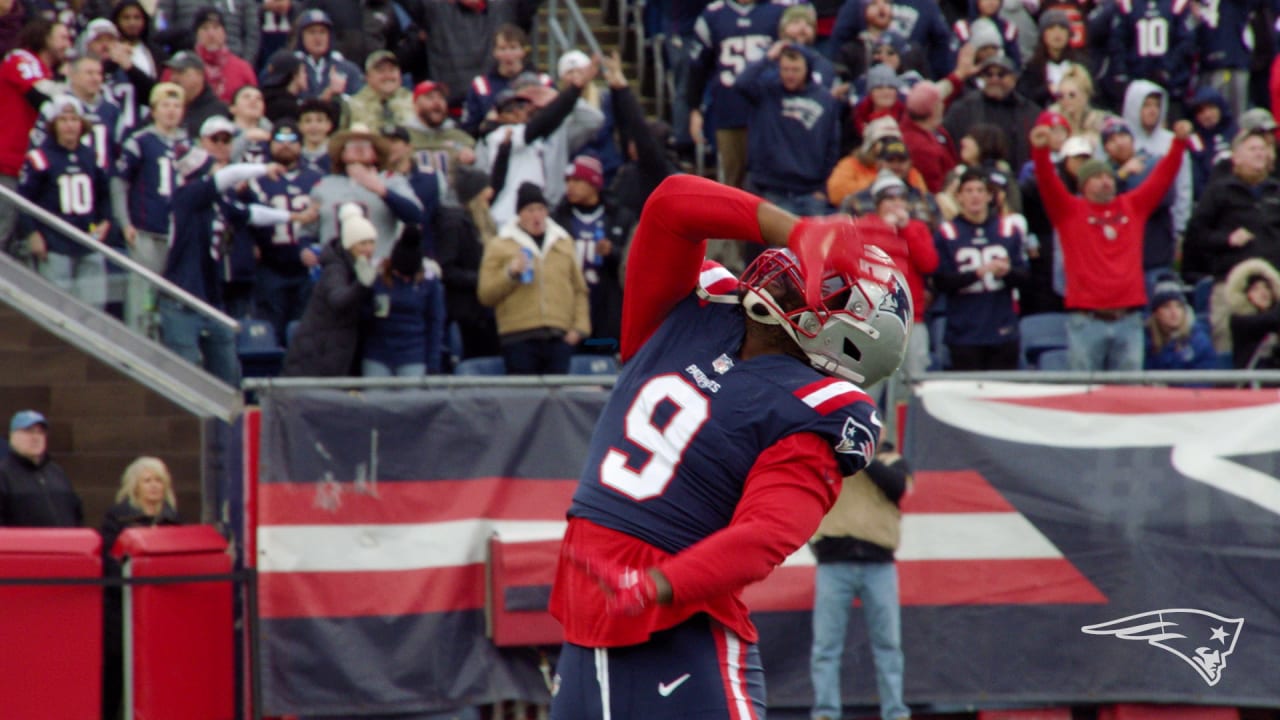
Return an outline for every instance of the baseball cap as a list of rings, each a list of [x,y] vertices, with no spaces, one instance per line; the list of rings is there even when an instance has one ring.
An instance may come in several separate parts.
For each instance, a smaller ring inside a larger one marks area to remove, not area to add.
[[[494,102],[494,106],[500,110],[506,106],[518,102],[529,102],[527,99],[521,96],[514,90],[507,88],[496,94]]]
[[[365,70],[369,71],[376,67],[380,64],[386,62],[390,62],[399,67],[399,63],[398,59],[394,53],[388,50],[379,50],[370,54],[367,58],[364,65]]]
[[[1093,154],[1093,148],[1090,141],[1086,136],[1070,136],[1064,143],[1061,149],[1061,155],[1063,158],[1084,156],[1090,158]]]
[[[1118,134],[1124,134],[1133,135],[1132,130],[1126,122],[1118,118],[1111,118],[1104,123],[1100,131],[1100,136],[1101,140],[1104,144],[1112,137]]]
[[[886,138],[902,138],[901,131],[895,119],[889,116],[883,116],[868,123],[864,132],[864,147],[869,148],[878,142]]]
[[[889,138],[881,142],[879,157],[886,160],[893,159],[909,159],[910,156],[907,148],[903,140],[899,138]]]
[[[980,74],[993,67],[999,67],[1011,73],[1017,73],[1017,67],[1010,58],[1001,52],[991,56],[984,60],[979,66],[978,71]]]
[[[1066,117],[1060,113],[1050,110],[1045,110],[1040,113],[1037,118],[1035,124],[1037,126],[1046,126],[1052,128],[1057,127],[1070,131],[1070,124]]]
[[[894,172],[887,170],[881,170],[870,188],[874,200],[878,201],[887,197],[905,196],[907,188],[904,182]]]
[[[295,23],[296,28],[300,31],[312,25],[320,24],[332,29],[332,22],[328,15],[322,10],[318,9],[311,9],[301,13]]]
[[[277,87],[285,85],[292,79],[302,65],[302,60],[296,54],[286,49],[276,51],[270,56],[261,77],[261,86],[266,87]]]
[[[48,423],[44,415],[34,410],[27,409],[18,412],[13,415],[10,425],[10,432],[28,429],[33,426],[39,424],[48,427]]]
[[[447,96],[447,90],[444,83],[428,80],[424,80],[416,85],[413,92],[413,96],[415,100],[421,96],[433,92],[439,92]]]
[[[563,54],[559,59],[557,65],[557,72],[558,76],[562,77],[568,72],[573,70],[590,68],[591,60],[585,53],[580,50],[574,49]]]
[[[224,133],[235,135],[236,131],[235,125],[228,119],[220,115],[214,115],[205,120],[200,127],[199,137],[203,138],[210,137],[220,133]]]
[[[1238,123],[1241,130],[1258,131],[1273,131],[1277,129],[1277,123],[1272,113],[1264,108],[1253,108],[1242,114]]]
[[[119,31],[113,22],[104,18],[97,18],[89,23],[80,35],[79,42],[86,45],[103,35],[110,35],[117,38],[120,37]]]
[[[167,61],[163,64],[173,70],[205,69],[204,63],[201,59],[195,52],[188,50],[184,50],[175,54]]]

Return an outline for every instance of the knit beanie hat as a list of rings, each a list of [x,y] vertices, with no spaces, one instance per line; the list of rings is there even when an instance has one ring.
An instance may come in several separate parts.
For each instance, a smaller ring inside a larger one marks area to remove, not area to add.
[[[867,81],[866,86],[868,91],[881,87],[891,87],[896,89],[900,87],[900,83],[897,75],[892,68],[884,64],[876,64],[867,71]]]
[[[527,206],[531,204],[539,203],[545,206],[547,202],[541,188],[534,183],[526,182],[521,184],[517,192],[516,209],[517,213],[521,211]]]
[[[1101,174],[1114,175],[1112,168],[1106,162],[1095,159],[1091,159],[1082,164],[1076,172],[1077,181],[1080,188],[1083,188],[1089,179]]]
[[[453,184],[459,203],[463,205],[467,204],[484,190],[490,183],[489,175],[484,171],[473,167],[458,166],[455,170]]]
[[[1149,309],[1153,312],[1170,300],[1177,300],[1185,304],[1186,298],[1182,285],[1176,278],[1168,277],[1163,277],[1156,284],[1151,293]]]
[[[364,217],[363,211],[359,205],[354,203],[347,203],[342,206],[339,213],[339,218],[341,230],[341,241],[344,249],[350,250],[358,243],[367,240],[377,240],[376,230],[372,223]]]
[[[874,201],[878,203],[880,200],[893,194],[905,194],[907,190],[905,183],[896,174],[889,170],[883,169],[878,174],[870,189]]]
[[[1070,30],[1071,26],[1070,18],[1065,11],[1058,9],[1052,9],[1044,12],[1040,17],[1038,23],[1038,27],[1041,33],[1051,27],[1058,26]]]
[[[906,103],[906,110],[911,116],[926,118],[931,115],[942,101],[941,93],[937,85],[927,80],[916,83],[907,94]]]
[[[1003,37],[999,29],[993,21],[985,17],[974,20],[970,25],[970,33],[969,44],[976,49],[992,46],[1003,48]]]

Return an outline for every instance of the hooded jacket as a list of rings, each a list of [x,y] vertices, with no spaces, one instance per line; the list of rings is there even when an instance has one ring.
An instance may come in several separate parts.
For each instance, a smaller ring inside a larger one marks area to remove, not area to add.
[[[1139,79],[1130,83],[1126,91],[1123,109],[1123,118],[1133,133],[1135,150],[1146,153],[1155,159],[1167,155],[1175,135],[1165,127],[1169,103],[1168,92],[1163,88],[1149,81]],[[1173,186],[1173,201],[1170,211],[1174,231],[1179,234],[1184,233],[1193,207],[1193,195],[1192,164],[1189,156],[1184,158]],[[1141,109],[1144,102],[1150,95],[1159,95],[1161,103],[1160,117],[1154,129],[1147,131],[1141,121]]]
[[[1225,291],[1226,300],[1230,313],[1233,365],[1237,369],[1272,368],[1280,367],[1280,359],[1275,352],[1277,335],[1280,331],[1280,274],[1273,265],[1261,259],[1255,258],[1240,262],[1227,276]],[[1274,301],[1269,309],[1261,310],[1250,302],[1246,294],[1250,279],[1256,275],[1264,277],[1270,286]],[[1264,342],[1269,344],[1271,348],[1260,348]]]
[[[1237,131],[1236,122],[1230,107],[1220,92],[1210,86],[1201,86],[1196,92],[1186,107],[1195,130],[1190,142],[1192,165],[1193,196],[1198,198],[1207,186],[1214,166],[1219,160],[1230,156],[1232,141]],[[1194,113],[1195,108],[1207,104],[1212,104],[1218,107],[1221,119],[1214,126],[1208,127],[1201,125]]]
[[[591,332],[588,291],[572,237],[560,226],[548,218],[543,241],[540,245],[518,225],[518,218],[514,218],[501,228],[498,237],[487,243],[481,265],[476,293],[482,305],[494,307],[499,335],[505,337],[532,331],[549,331],[553,334],[563,334],[575,329],[585,339]],[[521,253],[531,257],[530,263],[534,270],[532,282],[524,283],[508,274],[508,265]]]

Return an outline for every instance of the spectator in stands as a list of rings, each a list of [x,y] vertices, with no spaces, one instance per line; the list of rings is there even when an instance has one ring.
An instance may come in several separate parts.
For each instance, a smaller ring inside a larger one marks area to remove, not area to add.
[[[1012,60],[1015,66],[1021,67],[1023,63],[1017,26],[1001,17],[1000,12],[1003,3],[1002,0],[970,0],[967,18],[958,20],[953,24],[952,28],[955,39],[953,44],[957,50],[959,45],[970,40],[973,26],[981,20],[989,21],[994,25],[1001,38],[1001,52]]]
[[[1157,160],[1168,153],[1173,140],[1173,133],[1166,128],[1169,118],[1170,94],[1158,85],[1144,80],[1135,80],[1129,84],[1125,94],[1123,117],[1132,133],[1135,150]],[[1180,237],[1184,234],[1193,206],[1192,183],[1193,169],[1189,154],[1184,160],[1169,200],[1169,213],[1173,234]],[[1171,266],[1173,260],[1172,247],[1170,253],[1160,262]]]
[[[1274,265],[1280,262],[1280,182],[1269,175],[1276,151],[1261,132],[1241,130],[1233,142],[1231,174],[1211,180],[1199,200],[1189,223],[1183,258],[1183,272],[1188,281],[1209,275],[1215,279],[1210,301],[1210,321],[1215,347],[1220,353],[1231,350],[1229,328],[1230,303],[1226,293],[1227,274],[1243,261],[1259,257]]]
[[[1062,150],[1067,141],[1071,136],[1071,129],[1069,121],[1061,114],[1052,110],[1045,110],[1038,116],[1036,124],[1050,127],[1049,146],[1052,160],[1057,164],[1063,157]],[[1022,183],[1034,178],[1034,164],[1029,160],[1017,172],[1017,182]],[[1078,147],[1080,142],[1089,143],[1083,136],[1076,144]]]
[[[262,0],[260,25],[261,29],[257,58],[254,63],[260,74],[264,70],[268,60],[277,52],[290,49],[290,43],[293,38],[293,24],[299,13],[297,5],[291,0]]]
[[[496,234],[496,229],[490,234],[480,229],[492,223],[487,200],[493,193],[487,173],[473,167],[459,167],[452,181],[459,206],[443,205],[436,214],[433,224],[445,290],[445,303],[450,325],[456,325],[461,339],[461,358],[496,356],[500,353],[493,311],[479,303],[477,295],[478,276],[486,240]]]
[[[968,93],[951,105],[944,118],[944,125],[952,137],[963,137],[976,123],[989,123],[1005,129],[1013,139],[1009,158],[1012,165],[1020,167],[1030,155],[1026,136],[1042,109],[1016,91],[1017,69],[1007,57],[995,55],[979,64],[979,75],[985,81],[980,92]]]
[[[18,190],[24,197],[90,235],[99,243],[104,242],[110,229],[110,197],[106,172],[98,165],[93,147],[81,141],[91,133],[90,122],[82,116],[78,101],[68,95],[61,95],[46,103],[43,111],[49,127],[49,137],[27,154]],[[106,267],[103,255],[72,240],[25,214],[21,221],[19,236],[26,239],[28,252],[39,272],[65,292],[100,310],[105,308],[107,297]]]
[[[321,276],[313,290],[298,328],[287,350],[282,375],[290,377],[345,377],[359,374],[357,366],[360,322],[366,303],[370,301],[372,285],[378,275],[372,260],[378,239],[376,226],[365,218],[359,205],[353,202],[341,206],[338,219],[342,233],[326,243],[320,257]]]
[[[1068,363],[1073,370],[1141,370],[1143,348],[1141,312],[1148,302],[1142,276],[1142,234],[1145,223],[1175,180],[1191,130],[1189,121],[1180,121],[1174,126],[1176,138],[1169,155],[1159,162],[1146,181],[1133,190],[1117,196],[1115,178],[1107,164],[1093,160],[1082,165],[1077,174],[1082,197],[1071,196],[1056,173],[1048,155],[1049,127],[1037,126],[1032,133],[1036,178],[1046,210],[1061,241],[1066,281],[1066,307],[1073,313],[1068,322]]]
[[[1203,194],[1215,165],[1220,160],[1231,155],[1231,144],[1237,131],[1235,119],[1224,97],[1211,87],[1199,87],[1188,104],[1189,116],[1196,128],[1191,143],[1192,176],[1193,184],[1192,198],[1199,198]]]
[[[854,106],[852,114],[854,134],[860,138],[870,122],[882,117],[890,117],[896,122],[901,120],[905,112],[900,80],[892,68],[884,64],[876,64],[869,69],[859,89],[861,97]]]
[[[1277,172],[1276,158],[1277,142],[1276,132],[1278,128],[1277,122],[1268,109],[1256,107],[1247,111],[1238,119],[1237,138],[1241,133],[1258,134],[1266,142],[1270,150],[1268,157],[1268,173],[1280,180],[1280,176]],[[1210,183],[1233,173],[1233,164],[1230,157],[1218,159],[1212,169],[1209,178]]]
[[[254,317],[271,322],[281,346],[286,344],[286,330],[290,322],[300,319],[311,290],[309,268],[317,264],[318,259],[308,248],[314,238],[305,235],[306,226],[296,223],[287,223],[255,231],[253,235],[257,251],[256,275],[254,281]],[[283,173],[277,178],[263,176],[248,183],[248,197],[251,202],[271,207],[286,208],[295,211],[304,211],[311,205],[310,190],[321,180],[322,174],[300,164],[301,138],[298,124],[288,120],[278,124],[273,131],[269,147],[270,161],[283,167]]]
[[[19,0],[0,0],[0,57],[6,55],[17,45],[16,41],[20,31],[27,18],[27,14],[23,3]]]
[[[238,90],[232,99],[229,110],[232,122],[235,127],[231,149],[231,161],[236,162],[263,162],[268,157],[272,123],[264,116],[265,106],[262,92],[254,86],[244,86]]]
[[[157,56],[158,50],[152,46],[149,39],[150,25],[150,16],[138,0],[124,0],[115,5],[110,17],[120,33],[119,48],[129,53],[130,65],[154,80],[158,77],[161,67]],[[137,102],[143,102],[148,93],[139,93]]]
[[[696,143],[706,142],[705,130],[714,129],[715,145],[724,183],[736,187],[743,187],[746,179],[748,146],[746,122],[750,113],[745,100],[732,87],[745,66],[744,59],[754,59],[766,52],[776,39],[780,20],[785,9],[781,3],[761,0],[737,5],[714,3],[705,9],[694,26],[697,40],[686,97],[690,109],[690,132]],[[704,109],[703,97],[709,85],[709,101]]]
[[[307,0],[306,8],[322,10],[333,21],[334,45],[345,57],[358,66],[363,66],[368,56],[377,51],[396,48],[401,38],[401,27],[398,21],[396,5],[392,0]],[[347,92],[352,94],[357,89],[348,87]]]
[[[564,199],[555,210],[551,218],[573,238],[589,294],[591,337],[597,344],[579,347],[587,352],[616,353],[621,335],[622,285],[622,261],[637,220],[630,211],[607,200],[601,194],[604,187],[603,167],[599,160],[589,155],[579,155],[566,170]]]
[[[1017,88],[1020,93],[1038,105],[1049,106],[1060,96],[1059,82],[1072,64],[1078,64],[1086,68],[1091,66],[1089,55],[1084,49],[1072,47],[1070,43],[1071,23],[1068,14],[1061,10],[1050,10],[1042,13],[1038,19],[1039,40],[1034,51],[1020,75]]]
[[[355,203],[364,209],[367,219],[374,225],[377,244],[374,258],[379,261],[389,255],[394,240],[398,235],[396,223],[421,224],[423,209],[407,179],[395,173],[384,172],[389,154],[386,140],[363,124],[354,124],[350,129],[336,134],[330,141],[331,172],[311,189],[312,206],[319,210],[319,228],[305,231],[324,245],[339,236],[338,210],[346,204]]]
[[[764,59],[748,64],[733,85],[749,104],[748,177],[753,189],[769,201],[795,214],[804,216],[825,215],[830,209],[823,186],[839,159],[841,116],[839,104],[826,87],[811,78],[809,52],[779,40],[771,46]]]
[[[403,86],[401,72],[396,55],[388,50],[378,50],[369,55],[365,63],[365,86],[359,91],[348,98],[344,115],[350,124],[363,124],[372,128],[406,124],[416,118],[411,91]]]
[[[180,47],[191,47],[193,43],[199,46],[198,29],[204,20],[203,15],[211,11],[219,14],[219,23],[225,26],[225,46],[231,53],[249,63],[256,61],[260,39],[260,10],[261,0],[158,0],[154,5],[155,10],[151,14],[156,18],[164,18],[170,28],[190,28],[192,37],[179,40]]]
[[[205,80],[215,96],[224,103],[230,103],[237,90],[246,85],[257,85],[257,77],[250,63],[236,55],[228,46],[228,34],[224,24],[224,14],[213,7],[206,7],[195,14],[192,25],[195,42],[194,50],[203,62]]]
[[[870,187],[879,171],[881,162],[880,155],[886,141],[890,139],[901,140],[901,133],[895,119],[886,117],[875,120],[868,124],[861,147],[838,161],[827,180],[827,195],[831,205],[842,206],[847,198]]]
[[[83,510],[81,501],[63,470],[50,456],[47,450],[49,423],[42,414],[34,410],[21,410],[11,417],[7,454],[0,461],[0,527],[80,527],[83,523]]]
[[[372,286],[372,301],[366,308],[368,313],[367,332],[363,342],[362,375],[366,377],[419,377],[440,372],[443,358],[442,352],[446,322],[443,286],[438,265],[432,260],[424,261],[421,249],[422,239],[416,227],[406,225],[389,258],[385,261]]]
[[[207,119],[214,116],[230,116],[230,111],[226,104],[218,98],[206,80],[205,66],[203,60],[193,51],[181,51],[170,58],[164,65],[171,71],[170,81],[181,88],[186,105],[183,114],[183,124],[189,137],[197,137],[200,128]]]
[[[1083,65],[1073,63],[1064,72],[1059,80],[1057,102],[1047,108],[1064,116],[1069,122],[1072,135],[1086,136],[1095,148],[1101,148],[1100,132],[1103,125],[1113,114],[1093,106],[1095,88],[1091,77]]]
[[[1218,368],[1218,356],[1214,349],[1207,325],[1197,317],[1186,299],[1181,281],[1174,275],[1167,275],[1157,282],[1151,294],[1150,316],[1146,322],[1147,338],[1145,368],[1149,370],[1195,370]]]
[[[418,167],[423,170],[432,169],[452,193],[456,170],[461,166],[472,166],[475,161],[475,139],[456,124],[448,115],[447,91],[441,84],[431,80],[425,80],[417,84],[413,92],[415,117],[407,126]]]
[[[1251,34],[1250,22],[1253,15],[1262,15],[1273,22],[1275,9],[1272,4],[1254,0],[1242,0],[1238,2],[1193,3],[1190,10],[1198,16],[1193,37],[1194,47],[1198,50],[1196,67],[1200,75],[1196,84],[1198,88],[1211,88],[1223,97],[1231,115],[1239,118],[1249,106],[1251,58],[1250,45],[1256,45],[1261,38],[1255,38],[1255,42],[1247,44],[1241,40]],[[1181,70],[1190,71],[1189,65]]]
[[[590,114],[590,108],[579,104],[581,86],[571,85],[535,113],[534,96],[546,102],[544,89],[535,82],[518,91],[509,89],[500,96],[496,104],[498,124],[484,136],[477,146],[477,165],[490,173],[498,190],[491,207],[494,222],[500,227],[514,217],[517,191],[522,184],[528,182],[542,188],[547,184],[547,170],[558,173],[567,164],[567,159],[557,164],[544,160],[553,154],[538,141],[562,131],[570,116],[576,112]],[[584,141],[595,129],[587,131],[579,124],[578,139]],[[498,160],[504,152],[508,159],[505,172],[501,171]],[[556,156],[567,152],[566,139],[562,138]],[[581,82],[589,82],[589,77],[583,76]]]
[[[329,16],[324,11],[312,8],[302,13],[296,23],[300,49],[297,53],[306,68],[308,80],[307,88],[302,95],[303,99],[317,98],[330,102],[340,101],[344,93],[355,94],[364,87],[364,75],[356,64],[347,59],[333,46],[333,24]]]
[[[502,227],[497,238],[486,244],[477,289],[480,302],[495,309],[498,331],[507,374],[562,374],[567,372],[574,348],[591,333],[588,289],[584,279],[572,236],[548,217],[547,203],[540,189],[532,183],[523,183],[517,193],[516,216]]]
[[[1174,95],[1179,106],[1189,87],[1195,49],[1195,34],[1189,21],[1192,14],[1192,3],[1164,0],[1159,2],[1137,3],[1116,3],[1108,43],[1109,79],[1114,97],[1123,97],[1130,82],[1139,79],[1146,79],[1159,85]]]
[[[122,573],[121,563],[111,554],[118,537],[127,529],[180,525],[181,521],[176,509],[177,503],[169,470],[162,460],[154,457],[142,456],[131,462],[122,475],[120,487],[115,497],[116,503],[107,510],[99,530],[102,540],[103,574],[107,578],[119,577]],[[107,587],[104,592],[103,643],[104,656],[102,714],[103,720],[117,720],[122,711],[124,673],[123,652],[122,592],[120,587]]]
[[[929,225],[911,216],[909,188],[898,175],[887,169],[882,169],[869,190],[873,203],[868,214],[858,220],[860,226],[866,224],[874,228],[888,226],[889,232],[882,234],[886,239],[877,243],[893,259],[895,266],[904,274],[911,292],[914,324],[909,339],[907,353],[901,368],[901,377],[895,374],[895,378],[911,382],[917,381],[928,368],[930,343],[928,330],[924,320],[930,299],[926,284],[927,278],[938,268],[938,257]],[[894,397],[903,398],[908,396],[903,393],[894,393]]]
[[[1049,312],[1060,312],[1064,309],[1062,295],[1065,291],[1065,280],[1062,273],[1062,254],[1055,229],[1047,214],[1036,180],[1033,165],[1019,184],[1028,228],[1026,247],[1031,277],[1019,298],[1023,316]],[[1081,166],[1093,157],[1094,151],[1087,138],[1074,136],[1063,142],[1054,162],[1054,169],[1070,194],[1078,194],[1076,174]],[[1053,147],[1056,120],[1053,113],[1044,113],[1037,124],[1051,128],[1049,148]]]
[[[884,171],[888,171],[903,181],[906,187],[906,206],[910,217],[932,228],[939,221],[939,212],[932,196],[928,193],[922,177],[911,165],[911,159],[904,143],[898,137],[881,141],[876,168],[876,178]],[[841,207],[842,211],[857,215],[872,214],[876,212],[876,203],[872,189],[868,187],[846,198]]]
[[[578,97],[571,111],[563,123],[547,136],[541,151],[544,171],[543,192],[554,208],[564,196],[564,170],[578,153],[593,153],[591,146],[600,136],[609,120],[604,110],[588,98],[593,95],[600,100],[593,84],[599,69],[597,63],[588,61],[584,66],[581,61],[586,59],[584,54],[578,53],[579,57],[573,59],[573,69],[566,68],[566,73],[561,78],[561,85],[565,90],[574,89]],[[524,76],[513,83],[517,95],[529,99],[535,112],[547,107],[557,96],[557,91],[544,87],[530,76]]]
[[[991,173],[1000,173],[1007,177],[1013,177],[1013,171],[1010,162],[1010,152],[1007,132],[1003,128],[985,123],[979,123],[972,126],[959,142],[959,153],[962,165],[958,165],[948,186],[954,192],[954,182],[963,168],[979,168]],[[1021,189],[1012,186],[1009,193],[1009,204],[1015,212],[1020,212],[1022,208]]]
[[[421,207],[420,220],[417,224],[419,232],[413,235],[421,240],[420,253],[429,258],[435,258],[436,252],[433,234],[430,229],[433,217],[441,201],[443,181],[429,164],[424,169],[414,160],[409,131],[402,126],[387,126],[382,129],[382,136],[387,141],[388,153],[386,168],[389,174],[397,175],[406,179]]]
[[[290,50],[281,50],[267,58],[261,74],[261,86],[264,103],[264,114],[267,120],[273,123],[286,119],[296,120],[299,116],[302,99],[307,93],[309,86],[309,78],[303,60]]]
[[[523,73],[532,73],[542,84],[551,85],[550,77],[537,73],[529,58],[530,44],[527,35],[521,28],[513,24],[504,24],[497,28],[491,44],[494,64],[492,69],[476,76],[468,82],[465,75],[462,79],[462,84],[450,84],[450,88],[468,87],[463,105],[461,122],[462,128],[473,135],[480,135],[482,125],[495,107],[496,99],[503,90],[512,89],[512,83]],[[484,66],[485,62],[479,61],[465,69],[473,70]],[[436,70],[437,77],[446,77]],[[452,105],[456,99],[451,98]]]
[[[72,72],[67,75],[72,92],[79,97],[86,111],[95,122],[103,125],[102,137],[110,155],[127,134],[134,130],[142,110],[141,106],[154,84],[154,78],[133,66],[133,54],[128,47],[119,41],[120,35],[116,26],[106,19],[99,18],[91,22],[76,40]]]
[[[291,222],[308,223],[314,220],[315,210],[292,213],[285,209],[232,202],[228,195],[238,184],[266,175],[277,179],[285,169],[275,164],[230,164],[230,145],[233,128],[229,120],[216,116],[206,121],[201,129],[199,143],[179,158],[175,168],[178,185],[173,194],[172,210],[175,220],[164,268],[164,278],[213,308],[226,309],[220,258],[223,228],[245,225],[264,227]],[[163,294],[157,301],[162,323],[161,339],[166,346],[185,359],[202,367],[231,386],[238,387],[240,374],[234,331],[175,299]]]
[[[493,99],[503,88],[492,85],[493,74],[484,74],[490,52],[495,60],[506,69],[498,73],[509,81],[525,69],[530,45],[526,34],[543,0],[459,0],[455,2],[428,2],[423,5],[423,28],[427,33],[427,58],[432,77],[451,90],[450,105],[456,108],[464,103],[464,88],[474,88],[472,81],[478,74],[486,80],[485,94],[490,98],[488,103],[473,106],[469,95],[465,96],[466,106],[462,121],[463,128],[474,134],[487,113]]]
[[[928,78],[943,78],[954,65],[954,57],[951,46],[952,34],[936,0],[869,0],[869,2],[845,2],[840,11],[831,35],[831,42],[834,47],[839,47],[860,33],[868,23],[874,12],[867,5],[877,6],[874,15],[879,19],[887,8],[891,17],[890,29],[916,47],[927,49],[929,70]]]
[[[833,720],[840,717],[843,707],[840,666],[844,652],[849,616],[856,598],[863,606],[872,652],[882,719],[905,720],[911,712],[903,700],[904,661],[901,642],[898,576],[893,556],[901,541],[901,501],[913,483],[910,467],[887,440],[865,470],[845,479],[835,502],[820,524],[810,545],[817,562],[814,593],[813,634],[810,668],[814,689],[814,720]]]
[[[598,159],[604,170],[606,185],[610,182],[623,160],[615,139],[616,123],[609,90],[595,82],[588,82],[582,85],[581,102],[600,112],[602,122],[591,138],[571,152],[588,154]],[[558,87],[564,88],[577,82],[582,74],[590,74],[594,78],[599,70],[585,52],[575,49],[564,53],[559,59],[557,66]],[[549,199],[564,192],[550,182],[545,189]]]
[[[913,165],[920,173],[929,192],[936,193],[942,190],[948,173],[959,164],[959,157],[955,143],[942,123],[945,109],[940,90],[933,82],[923,81],[913,86],[906,96],[905,115],[899,123],[899,127]]]
[[[822,85],[839,98],[843,98],[847,92],[847,86],[842,89],[838,88],[838,78],[834,65],[815,45],[817,30],[817,13],[812,5],[793,5],[785,10],[779,22],[778,34],[779,40],[806,50],[810,64],[809,71],[812,82]]]
[[[97,58],[86,55],[75,59],[69,64],[67,90],[79,103],[82,116],[88,125],[85,137],[86,144],[93,149],[95,164],[107,172],[111,171],[119,154],[120,141],[125,135],[121,109],[103,90],[102,64]],[[47,115],[43,113],[31,135],[32,145],[39,144],[38,136],[48,134]]]
[[[41,105],[57,93],[53,72],[62,64],[70,45],[70,37],[64,25],[37,19],[24,25],[16,40],[17,48],[0,60],[0,107],[6,112],[6,121],[0,125],[0,184],[13,191],[18,187],[19,173],[29,146],[29,133],[36,123]],[[18,218],[16,206],[0,198],[0,249],[7,249]]]
[[[331,170],[330,143],[331,135],[337,123],[336,110],[332,103],[315,98],[305,100],[299,105],[298,120],[298,128],[302,138],[302,154],[300,162],[305,167],[326,176]]]
[[[1251,258],[1240,263],[1231,270],[1226,279],[1224,295],[1229,315],[1229,324],[1233,367],[1240,369],[1274,369],[1280,367],[1280,301],[1280,276],[1273,264],[1262,258]]]
[[[959,214],[953,219],[940,225],[936,237],[939,266],[934,278],[935,288],[946,297],[946,322],[945,341],[949,350],[952,370],[1011,370],[1019,367],[1019,322],[1014,293],[1030,279],[1022,230],[1000,215],[991,186],[991,172],[972,166],[960,176],[958,193]]]
[[[604,61],[605,76],[611,91],[611,98],[626,153],[626,161],[616,175],[609,193],[619,205],[628,209],[637,218],[649,196],[661,181],[677,172],[665,150],[672,131],[671,127],[660,121],[647,120],[621,69],[621,60],[616,51]]]
[[[112,206],[116,224],[121,228],[131,258],[156,273],[163,272],[169,244],[171,198],[175,182],[173,167],[180,148],[184,149],[189,138],[182,126],[184,93],[181,87],[173,83],[162,82],[153,88],[150,98],[152,123],[135,133],[124,142],[114,176],[111,181]],[[154,309],[155,295],[149,281],[132,272],[128,280],[125,314],[126,323],[143,334],[151,334],[155,327]]]
[[[928,60],[920,48],[892,29],[893,19],[893,6],[889,0],[873,0],[863,3],[863,28],[851,36],[836,50],[836,54],[846,69],[846,78],[862,78],[870,67],[879,63],[887,64],[898,72],[916,71],[922,75],[929,76]]]

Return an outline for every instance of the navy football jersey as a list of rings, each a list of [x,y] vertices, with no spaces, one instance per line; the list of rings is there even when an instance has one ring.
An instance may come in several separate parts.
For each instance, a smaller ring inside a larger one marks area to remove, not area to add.
[[[286,173],[277,180],[264,176],[251,180],[248,185],[250,202],[285,210],[291,213],[304,211],[311,203],[310,192],[313,186],[320,181],[322,175],[312,169],[300,167]],[[299,252],[315,240],[305,234],[305,226],[289,222],[270,227],[254,228],[255,242],[260,252],[260,262],[278,271],[303,273]]]
[[[1110,29],[1109,44],[1113,75],[1118,82],[1124,83],[1141,78],[1150,80],[1162,86],[1179,98],[1186,90],[1190,76],[1192,55],[1194,51],[1194,34],[1189,24],[1192,16],[1190,0],[1118,0]]]
[[[83,117],[90,122],[89,132],[84,136],[83,143],[93,149],[97,165],[109,174],[113,171],[118,154],[119,141],[115,131],[120,121],[121,110],[107,95],[99,95],[98,101],[92,106],[82,101]],[[51,135],[50,125],[42,112],[29,134],[31,148],[37,147],[44,143]]]
[[[1001,345],[1018,338],[1018,316],[1016,312],[1011,280],[1026,270],[1028,265],[1023,246],[1023,232],[1012,218],[989,218],[984,225],[975,225],[959,216],[954,220],[940,224],[936,237],[939,262],[934,278],[940,290],[947,293],[947,321],[944,341],[949,344],[971,346]],[[946,287],[947,281],[978,270],[981,266],[998,258],[1009,259],[1011,271],[1005,278],[998,278],[991,275],[979,276],[958,287]]]
[[[766,355],[744,360],[736,356],[743,340],[745,318],[735,297],[710,299],[701,290],[680,302],[626,365],[595,430],[584,471],[568,514],[636,537],[668,553],[677,553],[728,525],[743,494],[743,485],[760,453],[788,435],[811,432],[829,440],[842,475],[849,476],[862,469],[874,454],[881,425],[873,401],[854,384],[822,374],[805,362],[786,355]],[[727,270],[704,272],[703,279],[718,271],[736,287]]]
[[[28,152],[21,172],[18,189],[21,194],[43,208],[52,212],[81,230],[90,232],[93,225],[107,219],[109,206],[107,178],[103,170],[95,164],[93,148],[80,144],[71,152],[52,139],[48,139],[38,147]],[[81,256],[89,252],[83,246],[24,216],[21,232],[24,237],[32,230],[39,229],[45,238],[50,252],[64,255]]]
[[[749,63],[762,59],[777,37],[778,26],[783,12],[789,3],[762,1],[749,4],[740,4],[731,0],[717,0],[706,8],[695,24],[695,35],[698,39],[697,62],[714,64],[714,71],[710,76],[708,83],[711,89],[710,108],[715,128],[745,128],[749,109],[745,99],[732,88],[738,76]]]
[[[154,126],[148,126],[128,138],[123,144],[116,168],[117,175],[130,184],[128,203],[129,219],[136,228],[149,232],[167,234],[170,228],[170,209],[175,180],[174,164],[179,153],[174,149],[185,144],[185,133],[180,129],[172,136],[161,135]]]

